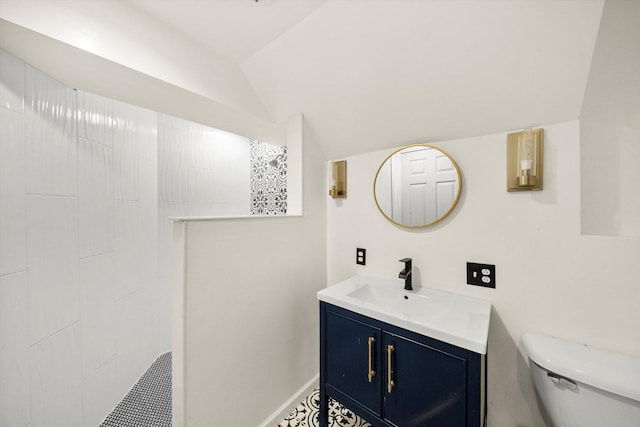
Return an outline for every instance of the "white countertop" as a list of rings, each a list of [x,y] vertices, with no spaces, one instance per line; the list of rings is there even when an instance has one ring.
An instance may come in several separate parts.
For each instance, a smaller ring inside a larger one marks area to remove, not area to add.
[[[410,331],[423,335],[481,354],[486,354],[491,307],[488,301],[425,288],[409,291],[403,290],[403,281],[363,276],[357,275],[318,292],[317,296],[320,300]]]

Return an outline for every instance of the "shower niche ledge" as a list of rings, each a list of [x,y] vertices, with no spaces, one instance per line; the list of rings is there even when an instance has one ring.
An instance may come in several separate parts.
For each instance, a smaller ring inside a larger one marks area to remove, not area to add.
[[[318,292],[320,303],[320,425],[327,425],[329,397],[336,400],[375,426],[422,426],[481,427],[485,425],[486,413],[486,353],[491,306],[487,301],[424,288],[414,291],[404,291],[401,281],[361,276],[356,276]]]

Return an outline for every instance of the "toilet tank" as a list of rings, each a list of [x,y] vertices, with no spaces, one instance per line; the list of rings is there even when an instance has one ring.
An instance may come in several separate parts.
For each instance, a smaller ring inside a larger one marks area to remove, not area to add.
[[[555,427],[640,427],[640,360],[539,334],[526,333],[522,339],[529,357],[531,373],[536,391],[546,414]]]

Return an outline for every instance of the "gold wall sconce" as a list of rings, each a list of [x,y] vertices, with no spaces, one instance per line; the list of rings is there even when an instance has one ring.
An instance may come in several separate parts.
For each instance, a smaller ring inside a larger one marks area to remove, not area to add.
[[[333,198],[347,198],[347,164],[346,159],[342,161],[336,161],[332,162],[331,182],[330,186],[329,195]]]
[[[543,189],[543,128],[537,129],[527,129],[521,132],[510,133],[507,137],[507,189],[509,192],[520,191],[539,191]]]

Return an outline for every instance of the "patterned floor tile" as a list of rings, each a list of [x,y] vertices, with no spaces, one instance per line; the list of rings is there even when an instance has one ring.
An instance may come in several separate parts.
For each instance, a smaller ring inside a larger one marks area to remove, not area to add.
[[[319,427],[318,414],[319,416],[319,405],[320,401],[318,388],[316,388],[309,396],[296,407],[294,411],[279,424],[279,427]],[[355,414],[331,398],[329,401],[329,414],[328,427],[371,427],[371,425]]]

